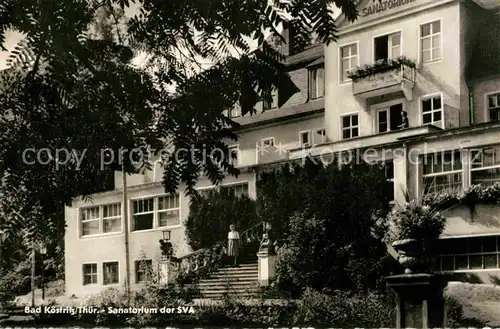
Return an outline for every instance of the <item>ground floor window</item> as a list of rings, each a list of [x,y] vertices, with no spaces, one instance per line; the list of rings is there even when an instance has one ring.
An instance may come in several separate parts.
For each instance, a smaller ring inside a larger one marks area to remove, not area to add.
[[[86,264],[83,264],[83,285],[86,285],[97,284],[97,263],[90,263]]]
[[[104,263],[103,264],[103,285],[118,284],[119,282],[119,266],[118,262],[106,262]]]
[[[442,271],[468,270],[491,269],[495,269],[500,268],[500,261],[499,236],[487,236],[485,237],[455,238],[440,240],[439,253],[440,255],[438,265]]]
[[[135,261],[135,272],[136,282],[138,283],[150,281],[152,277],[153,273],[153,271],[152,260],[148,259],[141,259],[143,260],[139,260]]]
[[[248,196],[248,183],[238,183],[240,184],[235,184],[226,186],[222,186],[221,188],[232,193],[237,197]]]

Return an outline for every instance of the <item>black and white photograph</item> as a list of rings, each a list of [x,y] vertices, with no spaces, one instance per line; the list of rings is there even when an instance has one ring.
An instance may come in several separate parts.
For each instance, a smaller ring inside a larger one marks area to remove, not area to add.
[[[500,0],[0,0],[0,327],[225,328],[427,328],[500,327]]]

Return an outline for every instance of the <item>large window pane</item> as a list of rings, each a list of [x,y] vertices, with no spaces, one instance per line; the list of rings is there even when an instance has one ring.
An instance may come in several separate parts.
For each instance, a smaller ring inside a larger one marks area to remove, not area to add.
[[[147,214],[135,215],[133,216],[134,222],[134,230],[138,231],[139,230],[143,230],[152,229],[153,227],[153,223],[154,215],[153,213],[149,213]]]

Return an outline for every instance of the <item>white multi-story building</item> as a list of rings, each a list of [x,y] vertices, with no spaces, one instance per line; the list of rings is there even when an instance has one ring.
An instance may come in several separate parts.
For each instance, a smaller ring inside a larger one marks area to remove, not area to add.
[[[404,202],[406,193],[418,199],[427,193],[466,190],[472,183],[492,184],[500,181],[500,30],[499,5],[498,1],[446,0],[370,0],[358,2],[360,17],[353,23],[338,16],[339,40],[329,45],[315,44],[296,54],[283,46],[295,91],[275,92],[272,104],[258,103],[257,108],[267,110],[256,115],[239,117],[238,108],[228,113],[243,126],[239,132],[240,140],[233,146],[238,152],[238,164],[242,173],[238,178],[228,177],[223,185],[254,197],[256,193],[256,168],[272,163],[302,158],[308,154],[315,156],[357,150],[361,157],[386,162],[390,169],[388,178],[394,181],[394,201],[396,205]],[[185,239],[183,221],[189,216],[188,198],[182,194],[183,186],[179,187],[179,195],[165,195],[161,182],[161,165],[156,163],[153,171],[128,177],[128,198],[126,204],[122,204],[121,172],[116,175],[115,190],[92,195],[93,203],[76,200],[66,210],[66,290],[68,294],[82,295],[97,292],[108,286],[122,286],[127,278],[133,284],[141,281],[141,272],[137,262],[144,257],[153,263],[160,258],[159,239],[168,233],[179,257],[190,252]],[[463,204],[447,212],[448,222],[443,238],[442,270],[474,276],[488,283],[491,276],[500,275],[500,206],[478,203],[473,212]],[[124,219],[128,221],[129,258],[130,270],[126,274]],[[200,180],[199,189],[213,188],[208,180]],[[129,210],[128,220],[122,217],[124,206]],[[258,146],[268,145],[267,152],[258,152]]]

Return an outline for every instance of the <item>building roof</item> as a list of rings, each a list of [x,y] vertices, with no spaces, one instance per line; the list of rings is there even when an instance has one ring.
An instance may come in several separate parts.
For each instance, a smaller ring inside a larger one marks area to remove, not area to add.
[[[496,9],[500,9],[500,1],[498,0],[471,0],[483,8],[489,10]]]

